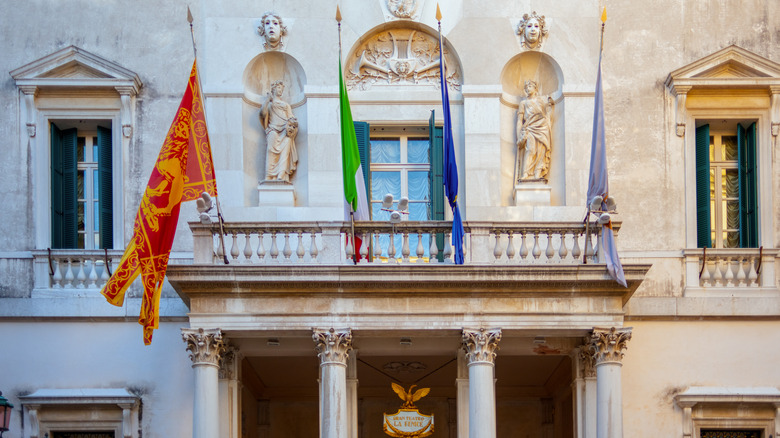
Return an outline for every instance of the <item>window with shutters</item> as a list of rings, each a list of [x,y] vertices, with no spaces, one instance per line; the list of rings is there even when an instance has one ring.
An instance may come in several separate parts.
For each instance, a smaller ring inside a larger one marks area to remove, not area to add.
[[[51,248],[74,249],[113,249],[113,222],[112,133],[110,120],[85,121],[81,120],[50,120],[51,161]]]
[[[758,248],[758,223],[756,149],[756,123],[752,121],[739,121],[720,120],[716,121],[697,121],[696,141],[697,241],[699,248]]]
[[[442,128],[435,125],[433,112],[427,125],[405,126],[375,124],[371,125],[365,122],[355,122],[362,167],[369,170],[365,176],[372,221],[388,221],[390,213],[382,209],[382,200],[386,194],[392,194],[394,201],[393,208],[397,208],[399,198],[406,197],[409,201],[408,215],[402,215],[402,220],[417,221],[444,220],[444,197],[442,177]],[[430,245],[429,236],[423,235],[423,246],[427,254]],[[416,248],[418,236],[410,235],[409,245]],[[401,235],[396,236],[395,246],[400,252],[401,244]],[[439,248],[443,247],[443,237],[437,242]],[[387,241],[382,241],[383,248],[387,248]],[[387,235],[379,239],[390,239]]]

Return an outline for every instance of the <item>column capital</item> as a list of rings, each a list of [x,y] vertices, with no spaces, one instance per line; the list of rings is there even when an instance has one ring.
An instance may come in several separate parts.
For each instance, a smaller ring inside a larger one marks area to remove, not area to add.
[[[622,363],[622,359],[628,342],[631,338],[632,334],[632,327],[627,327],[619,328],[613,327],[611,328],[595,328],[588,339],[588,349],[593,356],[596,366],[608,363]]]
[[[477,330],[463,329],[462,334],[462,346],[466,354],[466,359],[469,366],[476,363],[485,363],[494,364],[496,353],[502,334],[501,329],[489,329],[481,328]]]
[[[327,330],[322,329],[312,328],[313,335],[312,336],[321,366],[330,365],[339,365],[346,366],[349,353],[352,348],[352,336],[351,329],[338,329],[331,328]]]
[[[593,352],[588,344],[589,338],[585,338],[585,345],[577,349],[577,355],[579,359],[580,373],[585,378],[596,378],[595,359]]]
[[[240,366],[242,357],[239,348],[226,343],[224,351],[219,358],[219,370],[218,375],[220,379],[237,380],[239,379]]]
[[[221,329],[192,329],[182,328],[183,341],[187,344],[186,350],[190,352],[190,357],[194,365],[212,365],[218,368],[220,359],[225,349],[225,344],[223,340]]]

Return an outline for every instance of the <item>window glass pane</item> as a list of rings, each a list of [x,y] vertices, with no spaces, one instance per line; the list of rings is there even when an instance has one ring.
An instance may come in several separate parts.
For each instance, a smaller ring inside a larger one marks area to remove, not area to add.
[[[739,241],[739,232],[733,231],[723,232],[723,248],[738,248],[740,244]]]
[[[428,178],[429,172],[425,171],[410,171],[408,174],[408,192],[410,200],[427,200],[429,193],[429,180]]]
[[[91,161],[93,162],[97,162],[98,160],[99,154],[99,150],[98,146],[97,137],[93,137],[92,140],[92,157]]]
[[[82,249],[86,248],[85,247],[85,237],[84,233],[78,233],[77,238],[77,248]]]
[[[100,222],[99,218],[100,212],[99,208],[99,204],[97,201],[93,201],[93,221],[92,228],[94,232],[98,232],[99,230],[99,222]]]
[[[409,207],[409,220],[414,221],[424,221],[429,219],[429,210],[427,202],[410,202]]]
[[[710,162],[715,161],[715,155],[714,138],[715,137],[711,136],[709,138],[709,142],[710,148],[709,146],[710,156]]]
[[[737,136],[722,136],[721,141],[721,151],[722,149],[721,159],[726,160],[737,161]]]
[[[85,171],[81,170],[80,169],[77,173],[77,198],[80,199],[84,199],[85,197]]]
[[[97,169],[93,169],[92,173],[93,179],[92,178],[93,192],[93,199],[99,199],[99,173]]]
[[[722,172],[722,193],[723,197],[735,199],[739,197],[739,188],[738,169],[723,169]]]
[[[371,163],[400,163],[401,154],[400,153],[400,139],[372,139],[370,140],[371,156]]]
[[[382,210],[382,202],[372,202],[371,206],[372,210],[372,220],[377,221],[388,221],[390,213],[386,211]],[[393,206],[394,207],[398,204],[394,203]]]
[[[407,163],[429,163],[429,140],[426,138],[420,138],[418,139],[409,139],[407,143]]]
[[[80,162],[84,162],[86,159],[85,155],[86,151],[85,144],[85,137],[77,137],[77,161]]]
[[[391,193],[396,201],[401,198],[401,176],[399,171],[372,171],[371,180],[371,200],[382,200],[385,194]]]
[[[79,201],[77,204],[77,228],[79,232],[85,231],[85,208],[86,206],[84,201]]]

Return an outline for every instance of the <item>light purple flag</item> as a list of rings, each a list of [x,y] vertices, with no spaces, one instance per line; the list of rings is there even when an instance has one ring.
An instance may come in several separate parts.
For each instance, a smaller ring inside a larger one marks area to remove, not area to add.
[[[605,201],[608,194],[608,179],[603,104],[603,97],[601,73],[601,56],[598,65],[598,72],[596,84],[592,142],[588,189],[586,202],[590,205],[590,200],[597,196],[601,196]],[[603,252],[607,270],[614,280],[623,286],[627,287],[622,266],[618,255],[611,222],[602,226],[601,241],[601,248]],[[606,210],[606,203],[602,202],[601,210]]]

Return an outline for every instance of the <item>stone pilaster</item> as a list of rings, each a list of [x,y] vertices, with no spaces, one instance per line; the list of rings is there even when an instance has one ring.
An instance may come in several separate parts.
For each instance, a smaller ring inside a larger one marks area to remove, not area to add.
[[[238,438],[240,434],[241,392],[241,362],[243,357],[239,349],[231,345],[226,345],[224,352],[221,356],[219,362],[219,370],[218,374],[219,380],[220,420],[220,424],[221,436],[228,438]]]
[[[469,414],[468,428],[469,432],[469,438],[496,438],[496,415],[494,377],[494,363],[501,335],[501,329],[493,329],[489,330],[482,328],[478,330],[463,330],[462,341],[468,367],[469,385],[469,400],[468,404]]]
[[[613,327],[608,329],[604,328],[595,328],[589,338],[587,347],[595,362],[597,385],[597,407],[596,434],[597,438],[623,438],[622,407],[622,384],[621,377],[622,359],[628,342],[631,338],[631,328],[617,328]]]
[[[189,351],[195,373],[195,384],[193,414],[193,438],[220,438],[218,382],[219,361],[225,349],[221,329],[201,329],[182,329],[183,340],[187,345],[186,349]]]
[[[350,329],[337,329],[322,330],[314,328],[312,337],[320,360],[320,416],[320,430],[322,438],[344,438],[350,435],[351,428],[349,424],[347,381],[346,380],[347,361],[352,345],[352,335]]]

